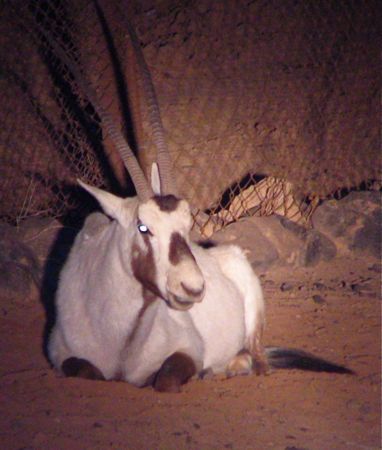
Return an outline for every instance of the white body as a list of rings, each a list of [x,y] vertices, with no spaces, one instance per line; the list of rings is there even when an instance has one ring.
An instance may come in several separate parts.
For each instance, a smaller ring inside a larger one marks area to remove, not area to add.
[[[226,371],[231,362],[242,349],[253,349],[261,334],[264,315],[264,303],[260,284],[242,250],[236,246],[226,245],[205,249],[193,242],[188,245],[204,278],[205,290],[203,299],[184,312],[171,308],[159,297],[147,303],[142,294],[142,286],[133,276],[130,264],[131,254],[131,243],[134,239],[134,229],[98,213],[89,217],[77,237],[68,259],[62,271],[56,299],[57,319],[48,344],[49,356],[54,366],[59,369],[66,358],[75,357],[86,359],[101,370],[106,379],[121,378],[137,386],[143,386],[150,376],[158,370],[165,359],[175,352],[184,352],[194,360],[198,371],[205,369],[218,373]],[[133,218],[138,204],[137,200],[129,200],[129,213]]]
[[[190,205],[177,197],[175,184],[171,175],[171,163],[152,81],[137,39],[131,26],[126,23],[142,80],[143,94],[147,102],[147,116],[152,129],[152,137],[157,149],[156,163],[152,166],[151,187],[126,140],[110,114],[100,105],[96,93],[83,77],[80,69],[66,54],[53,37],[47,34],[48,40],[73,75],[78,86],[89,99],[96,110],[107,133],[113,141],[131,177],[137,193],[137,199],[122,199],[96,188],[79,183],[98,200],[104,211],[112,220],[101,214],[90,215],[78,236],[62,271],[56,298],[56,323],[49,338],[48,349],[50,358],[55,367],[67,374],[65,360],[85,360],[100,370],[105,379],[121,378],[138,386],[144,385],[161,367],[167,358],[179,352],[186,361],[191,358],[197,372],[207,368],[217,373],[228,369],[232,373],[240,369],[236,356],[243,348],[254,361],[262,352],[260,340],[263,323],[264,307],[260,284],[242,251],[233,245],[204,249],[190,242],[189,235],[192,223]]]

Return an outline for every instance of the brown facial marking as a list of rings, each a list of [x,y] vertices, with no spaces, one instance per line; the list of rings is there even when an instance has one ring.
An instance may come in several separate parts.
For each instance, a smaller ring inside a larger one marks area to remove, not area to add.
[[[85,359],[75,357],[72,357],[65,359],[61,366],[61,369],[64,375],[68,377],[76,377],[94,380],[105,380],[105,379],[101,371],[95,366],[91,363]]]
[[[147,251],[143,253],[137,244],[133,244],[132,251],[133,255],[131,265],[133,273],[135,277],[142,285],[146,289],[152,292],[157,296],[161,296],[160,292],[156,284],[156,269],[154,260],[153,251],[149,236],[145,235],[142,235],[147,249]]]
[[[172,212],[176,210],[180,201],[178,198],[172,195],[167,195],[163,196],[154,196],[153,199],[156,203],[162,212],[163,211],[168,212]]]
[[[192,258],[194,261],[194,257],[187,243],[183,237],[177,232],[172,233],[170,240],[169,255],[169,259],[172,264],[175,265],[179,264],[181,260],[187,258]]]
[[[143,316],[148,307],[159,297],[161,297],[161,294],[156,284],[156,269],[154,261],[152,246],[148,235],[142,235],[146,248],[146,252],[143,252],[135,242],[132,247],[132,256],[131,266],[134,276],[142,285],[142,294],[144,302],[142,307],[139,312],[131,332],[126,338],[125,346],[122,351],[122,355],[127,352],[130,345],[136,334]]]
[[[180,392],[180,386],[188,381],[197,372],[196,366],[192,358],[186,354],[181,352],[176,352],[166,359],[163,363],[155,378],[153,385],[155,390],[161,392]]]

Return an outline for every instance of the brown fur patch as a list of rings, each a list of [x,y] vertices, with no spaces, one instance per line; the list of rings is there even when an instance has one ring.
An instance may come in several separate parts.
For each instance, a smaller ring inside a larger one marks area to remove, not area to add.
[[[156,203],[160,209],[161,211],[168,212],[172,212],[176,210],[180,201],[178,198],[172,195],[167,195],[163,196],[154,196],[153,199]]]
[[[264,374],[270,374],[270,367],[262,343],[262,338],[264,326],[264,320],[261,316],[259,326],[257,330],[254,334],[250,342],[249,341],[248,349],[253,358],[254,370],[257,375]]]
[[[254,364],[253,358],[249,351],[243,349],[231,360],[227,367],[226,372],[227,377],[231,377],[241,375],[248,375],[252,373],[253,367],[253,362]]]
[[[143,252],[137,244],[133,244],[132,249],[132,257],[131,266],[133,273],[135,277],[142,285],[145,290],[149,290],[156,296],[162,296],[157,286],[156,281],[156,269],[154,259],[153,251],[150,239],[147,235],[142,235],[146,246],[147,251]]]
[[[121,351],[121,359],[124,360],[128,351],[129,351],[129,347],[135,336],[138,330],[144,314],[147,309],[154,301],[158,299],[158,297],[150,291],[142,287],[142,294],[144,301],[143,305],[139,311],[135,321],[134,325],[130,334],[126,337],[125,344]],[[117,375],[120,376],[122,380],[122,374]]]
[[[124,353],[128,351],[130,344],[134,338],[141,322],[143,316],[148,307],[159,297],[161,297],[161,294],[156,284],[156,269],[154,261],[153,252],[149,237],[143,234],[143,238],[148,252],[143,252],[137,244],[133,244],[132,251],[132,255],[133,255],[131,263],[132,270],[135,277],[142,285],[142,295],[144,302],[142,307],[138,313],[137,317],[131,332],[126,338],[125,344],[122,350],[122,359],[125,358]]]
[[[153,385],[155,390],[161,392],[180,392],[180,386],[188,381],[192,376],[196,374],[197,369],[195,364],[191,357],[184,353],[180,352],[176,352],[165,360],[157,374]]]
[[[195,261],[194,257],[185,239],[177,232],[172,233],[170,240],[169,255],[169,259],[172,264],[175,265],[179,264],[181,260],[187,258],[191,258]]]
[[[70,357],[62,363],[61,369],[65,376],[70,377],[76,377],[94,380],[105,380],[105,379],[101,371],[95,366],[87,360],[85,359],[74,357]]]

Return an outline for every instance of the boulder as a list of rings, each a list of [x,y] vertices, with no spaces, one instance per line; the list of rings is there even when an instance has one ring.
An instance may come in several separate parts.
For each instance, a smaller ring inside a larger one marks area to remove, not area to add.
[[[381,255],[381,192],[369,192],[352,192],[347,196],[340,200],[330,200],[325,202],[319,206],[313,215],[312,222],[315,230],[323,234],[335,243],[338,252],[343,255],[356,254],[360,256],[371,256],[379,259]]]
[[[255,216],[232,224],[214,235],[213,239],[221,243],[234,243],[242,248],[247,252],[249,260],[256,271],[266,270],[275,265],[289,265],[293,267],[302,266],[314,266],[321,261],[328,261],[336,256],[336,248],[333,242],[323,234],[315,230],[309,230],[281,216],[273,215],[274,216],[257,217]]]
[[[318,231],[313,229],[309,229],[297,224],[283,217],[280,220],[280,224],[300,241],[299,245],[295,247],[298,248],[298,256],[295,265],[305,267],[317,265],[320,261],[328,261],[332,259],[336,256],[337,252],[335,244],[327,237]]]
[[[16,228],[18,239],[23,242],[31,248],[39,259],[42,266],[48,255],[62,227],[61,223],[54,219],[50,218],[31,217],[26,219]]]
[[[276,248],[273,244],[263,232],[261,228],[251,219],[240,220],[219,231],[213,235],[212,240],[219,244],[234,244],[240,246],[246,253],[253,267],[259,272],[265,271],[279,259],[279,254]]]
[[[32,249],[20,240],[17,232],[17,228],[6,224],[0,224],[0,295],[2,299],[7,298],[24,298],[28,296],[34,282],[39,287],[41,279],[41,267]]]

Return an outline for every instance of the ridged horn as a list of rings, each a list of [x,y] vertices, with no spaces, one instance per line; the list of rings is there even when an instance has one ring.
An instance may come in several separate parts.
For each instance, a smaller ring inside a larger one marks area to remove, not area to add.
[[[146,201],[154,195],[152,190],[133,152],[122,133],[116,124],[111,114],[101,106],[97,95],[94,89],[84,77],[81,72],[77,64],[72,59],[68,57],[64,50],[45,29],[42,32],[50,45],[51,45],[56,54],[69,69],[82,93],[86,95],[92,104],[101,120],[102,125],[106,130],[119,153],[132,180],[137,193],[138,198],[142,201]]]
[[[177,190],[174,177],[172,173],[172,164],[166,140],[156,95],[150,72],[147,65],[137,36],[134,29],[124,15],[126,25],[136,57],[146,99],[148,116],[155,146],[157,150],[157,162],[160,174],[162,195],[171,194],[177,194]]]

